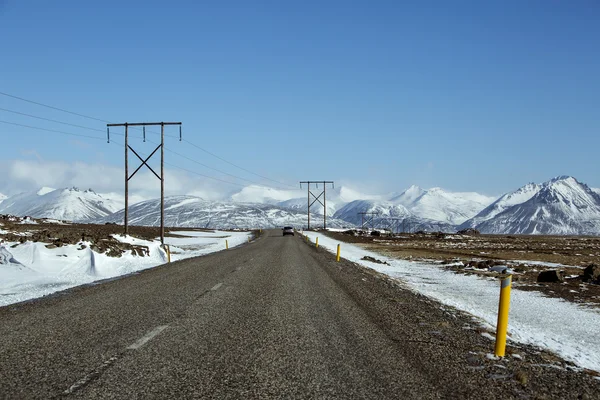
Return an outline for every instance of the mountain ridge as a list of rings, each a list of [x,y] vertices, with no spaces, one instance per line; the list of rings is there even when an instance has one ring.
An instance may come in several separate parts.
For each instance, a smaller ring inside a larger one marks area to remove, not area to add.
[[[92,219],[108,215],[123,207],[119,202],[99,195],[91,189],[83,191],[75,187],[59,189],[43,188],[36,191],[21,193],[4,199],[0,204],[0,213],[41,218],[49,218],[79,222],[85,222]]]
[[[538,191],[525,201],[512,205],[493,217],[476,224],[469,224],[483,233],[522,234],[590,235],[600,235],[600,195],[581,182],[570,176],[558,176],[540,185]]]
[[[165,226],[177,227],[218,228],[224,229],[241,228],[277,228],[286,225],[302,228],[307,225],[307,214],[270,204],[250,203],[239,203],[207,200],[194,196],[181,195],[165,197]],[[154,199],[137,203],[129,207],[128,213],[129,223],[133,225],[156,226],[160,225],[160,199]],[[97,223],[123,223],[124,209],[96,220]],[[341,221],[334,218],[327,218],[327,227],[352,227],[347,221]],[[311,226],[316,227],[323,226],[323,215],[311,214]]]

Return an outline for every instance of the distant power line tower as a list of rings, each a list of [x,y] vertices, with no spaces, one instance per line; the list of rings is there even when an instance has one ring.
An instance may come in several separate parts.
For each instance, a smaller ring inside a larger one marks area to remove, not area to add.
[[[125,126],[125,197],[124,220],[124,228],[125,234],[128,234],[128,193],[129,180],[145,165],[161,182],[161,224],[160,228],[161,244],[164,245],[164,129],[165,125],[179,125],[180,140],[181,142],[181,122],[157,122],[127,123],[117,124],[107,124],[107,134],[108,142],[110,142],[110,127]],[[157,126],[161,125],[161,142],[151,154],[144,160],[128,143],[128,127],[133,126],[143,126],[144,142],[145,140],[145,126]],[[160,148],[161,150],[161,167],[160,176],[146,163],[156,152]],[[142,163],[129,177],[128,162],[128,155],[130,149],[140,160]]]
[[[308,205],[307,210],[308,220],[307,229],[310,229],[310,208],[314,203],[318,201],[323,207],[324,211],[323,213],[324,229],[326,229],[326,216],[327,212],[326,207],[326,188],[327,184],[331,184],[334,189],[334,181],[300,181],[300,187],[302,190],[302,184],[307,184],[307,189],[308,193],[307,195],[308,199],[307,204]],[[323,191],[317,196],[313,194],[310,188],[311,183],[315,185],[317,189],[319,183],[323,185]],[[311,195],[314,199],[311,204]],[[321,203],[320,197],[323,196],[323,200]]]
[[[393,217],[385,217],[380,219],[380,223],[384,229],[389,229],[392,233],[396,233],[393,231],[398,231],[399,226],[400,222],[404,220],[403,218]]]
[[[374,218],[380,214],[381,213],[373,212],[359,212],[358,215],[361,215],[361,229],[364,230],[365,224],[365,223],[369,224],[370,222],[371,226],[371,229],[374,229]],[[366,219],[364,218],[367,217]]]

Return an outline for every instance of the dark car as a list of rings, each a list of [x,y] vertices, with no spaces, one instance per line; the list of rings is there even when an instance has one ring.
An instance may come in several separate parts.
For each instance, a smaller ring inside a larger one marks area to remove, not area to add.
[[[287,226],[282,229],[283,231],[283,236],[287,235],[291,235],[294,236],[294,228],[289,226]]]

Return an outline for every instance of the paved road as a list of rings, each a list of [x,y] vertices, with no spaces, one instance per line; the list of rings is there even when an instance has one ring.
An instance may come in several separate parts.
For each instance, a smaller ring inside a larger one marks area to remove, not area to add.
[[[530,396],[532,392],[556,398],[576,392],[556,386],[551,375],[524,386],[512,377],[511,365],[497,367],[504,375],[492,374],[494,366],[474,353],[491,344],[479,334],[463,329],[469,320],[405,289],[376,273],[347,262],[336,263],[331,255],[308,246],[300,237],[282,237],[280,231],[270,231],[249,245],[194,259],[185,260],[98,285],[77,288],[46,299],[0,308],[0,398],[220,398],[399,398],[504,398]],[[583,394],[594,389],[594,383],[572,374],[560,376],[561,384],[573,382]]]

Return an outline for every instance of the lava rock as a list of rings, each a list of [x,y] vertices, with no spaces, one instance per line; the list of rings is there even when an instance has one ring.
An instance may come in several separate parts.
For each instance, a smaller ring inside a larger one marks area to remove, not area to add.
[[[564,276],[562,272],[558,270],[548,270],[540,272],[537,278],[537,282],[564,282]]]
[[[370,256],[364,256],[360,259],[362,260],[369,261],[374,263],[381,264],[389,265],[388,263],[377,259]]]
[[[583,281],[585,282],[589,282],[596,283],[600,284],[600,266],[599,266],[595,264],[590,264],[584,269],[583,276]]]
[[[471,236],[480,235],[480,233],[477,229],[471,228],[466,228],[468,229],[464,229],[457,232],[457,234],[463,235],[467,235]]]

